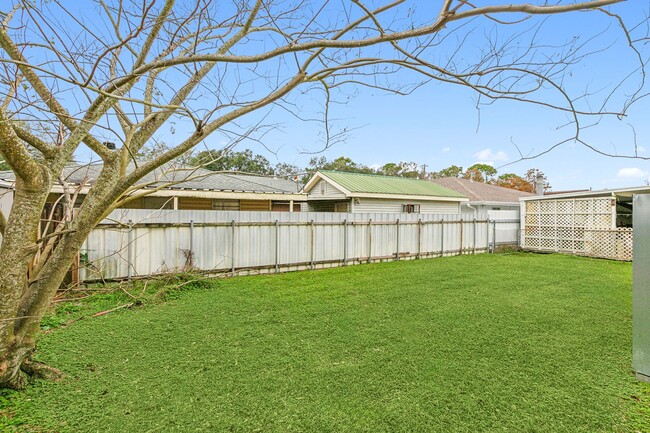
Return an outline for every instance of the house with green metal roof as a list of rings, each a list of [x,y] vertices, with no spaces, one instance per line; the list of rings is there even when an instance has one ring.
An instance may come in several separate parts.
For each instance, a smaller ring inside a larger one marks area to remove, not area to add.
[[[460,204],[469,200],[464,195],[444,187],[425,180],[366,174],[322,170],[316,172],[303,188],[302,192],[307,194],[308,211],[323,212],[380,213],[421,213],[456,214],[460,213]]]

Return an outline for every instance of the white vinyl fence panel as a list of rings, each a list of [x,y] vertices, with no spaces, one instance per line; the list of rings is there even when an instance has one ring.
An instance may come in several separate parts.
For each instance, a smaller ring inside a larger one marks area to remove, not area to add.
[[[146,210],[119,210],[114,212],[91,232],[82,250],[81,281],[117,279],[179,271],[189,268],[208,272],[240,274],[308,269],[399,259],[409,259],[482,252],[488,251],[500,233],[484,214],[473,220],[458,214],[453,215],[374,213],[359,214],[341,213],[306,213]]]
[[[520,230],[521,226],[519,210],[488,210],[487,213],[489,219],[495,223],[496,234],[495,234],[498,245],[518,245],[520,237]]]

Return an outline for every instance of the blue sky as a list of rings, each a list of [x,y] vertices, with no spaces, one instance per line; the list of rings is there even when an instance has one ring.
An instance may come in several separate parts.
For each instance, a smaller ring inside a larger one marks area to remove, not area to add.
[[[591,188],[598,189],[642,185],[650,175],[650,161],[601,156],[579,144],[567,143],[536,159],[517,162],[520,150],[524,155],[533,155],[547,149],[569,133],[567,128],[558,128],[568,120],[566,115],[551,110],[517,102],[499,102],[477,110],[475,94],[468,89],[435,83],[424,86],[408,97],[391,95],[374,90],[362,89],[345,104],[333,106],[333,116],[337,118],[337,125],[352,128],[348,139],[319,154],[331,158],[346,156],[366,165],[381,165],[387,162],[412,161],[427,165],[429,170],[437,170],[454,164],[466,167],[477,162],[488,162],[499,168],[499,173],[512,172],[522,174],[529,168],[538,168],[545,172],[554,190]],[[574,36],[586,37],[604,31],[591,45],[594,50],[613,44],[606,52],[595,54],[575,67],[565,84],[578,95],[585,89],[604,89],[591,99],[596,101],[636,67],[634,53],[626,47],[622,33],[602,14],[574,13],[551,18],[543,25],[550,38],[558,42]],[[591,144],[609,153],[632,154],[634,150],[634,130],[640,156],[650,157],[650,104],[642,99],[630,111],[625,119],[598,119],[600,123],[583,131],[583,137]],[[305,166],[312,155],[304,153],[320,149],[316,126],[297,121],[277,111],[273,118],[281,123],[280,129],[264,136],[264,145],[277,153],[272,154],[259,144],[252,142],[239,144],[238,150],[247,147],[267,156],[272,162],[283,161]],[[647,14],[647,5],[634,1],[614,8],[632,20]],[[640,75],[636,74],[620,92],[628,94]],[[208,147],[218,147],[214,136]]]
[[[375,89],[359,88],[337,93],[330,114],[336,128],[348,128],[347,139],[316,155],[332,158],[347,156],[357,162],[372,166],[401,161],[426,164],[429,171],[439,170],[453,164],[467,167],[477,162],[491,163],[502,173],[513,172],[521,175],[529,168],[542,169],[555,190],[591,188],[596,189],[641,185],[650,177],[650,162],[642,159],[613,158],[600,155],[578,143],[567,142],[554,150],[532,160],[518,161],[521,156],[531,156],[543,152],[571,134],[568,115],[548,108],[519,102],[501,101],[477,109],[476,94],[468,88],[438,83],[429,83],[407,96],[396,96]],[[537,41],[546,46],[543,52],[552,56],[566,49],[559,46],[570,39],[585,44],[584,51],[594,53],[572,67],[562,80],[573,97],[588,91],[589,97],[576,101],[581,109],[595,108],[619,83],[624,82],[610,101],[611,108],[617,109],[637,87],[641,76],[637,70],[638,60],[614,20],[602,13],[572,13],[549,17],[544,22]],[[253,124],[263,115],[268,115],[264,120],[277,126],[257,140],[244,140],[235,150],[250,149],[265,156],[272,162],[287,162],[305,167],[313,154],[322,148],[322,125],[298,120],[283,110],[276,108],[245,120],[242,124]],[[643,99],[630,108],[626,118],[590,118],[589,122],[598,123],[582,131],[582,138],[591,145],[605,152],[619,154],[634,153],[635,134],[639,156],[650,157],[650,101]],[[495,37],[493,23],[483,18],[470,23],[476,30],[464,47],[459,60],[468,65]],[[322,111],[322,91],[295,92],[289,102],[296,103],[304,116],[317,117]],[[648,14],[648,2],[633,0],[611,7],[612,12],[620,13],[628,24],[635,24]],[[521,24],[501,28],[496,37],[502,39],[540,23],[540,19],[535,18]],[[175,134],[163,128],[157,138],[173,146],[184,138],[184,127],[178,123]],[[200,147],[220,148],[227,143],[223,136],[214,133]],[[400,73],[391,77],[394,83],[416,83],[420,78],[410,73]],[[425,14],[433,6],[425,1],[412,1],[417,13]],[[449,52],[443,49],[430,53],[432,58],[444,61]],[[539,95],[546,100],[558,102],[558,96],[547,89]],[[644,61],[648,60],[650,44],[640,45]],[[635,30],[634,37],[646,36],[647,28],[643,26]],[[478,0],[477,6],[498,3]],[[647,83],[641,93],[650,91]]]

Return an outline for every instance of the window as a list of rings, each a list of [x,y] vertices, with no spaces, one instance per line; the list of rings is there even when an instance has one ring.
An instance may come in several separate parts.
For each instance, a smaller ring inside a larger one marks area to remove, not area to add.
[[[239,200],[225,199],[212,199],[212,210],[217,210],[236,211],[240,210],[240,205]]]
[[[289,212],[291,208],[291,203],[289,202],[285,202],[273,201],[271,210],[274,211],[285,212]],[[301,211],[301,207],[300,203],[293,203],[293,212],[299,212]]]
[[[321,181],[320,186],[320,192],[323,196],[326,192],[326,183],[323,181]]]
[[[335,203],[334,208],[334,212],[340,212],[344,213],[348,212],[348,203],[346,202],[342,202],[340,203]]]
[[[418,204],[405,204],[403,205],[402,206],[402,212],[405,213],[420,213],[420,205]]]

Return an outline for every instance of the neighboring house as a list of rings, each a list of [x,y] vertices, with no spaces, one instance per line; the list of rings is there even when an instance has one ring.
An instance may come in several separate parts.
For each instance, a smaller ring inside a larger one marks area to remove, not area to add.
[[[510,210],[519,211],[520,207],[519,199],[534,196],[534,194],[517,190],[459,178],[447,177],[430,180],[431,182],[455,191],[468,197],[469,201],[462,204],[461,211],[465,214],[477,214],[492,210]]]
[[[323,212],[378,213],[419,213],[456,214],[460,213],[461,204],[468,201],[466,196],[431,182],[422,180],[365,174],[330,171],[323,170],[314,174],[301,191],[307,194],[308,206],[309,211]]]
[[[306,194],[299,193],[299,186],[293,181],[273,177],[236,173],[218,173],[203,169],[189,168],[174,168],[170,166],[152,172],[139,182],[139,187],[131,194],[132,200],[119,207],[122,208],[149,209],[208,210],[273,211],[300,212],[306,203]],[[63,175],[71,190],[81,189],[75,206],[80,204],[89,188],[96,180],[102,168],[102,164],[85,164],[65,167]],[[12,171],[1,171],[0,176],[0,205],[6,216],[12,200],[15,177]],[[62,185],[55,183],[47,203],[55,203],[64,190]],[[131,172],[133,166],[126,171]]]

